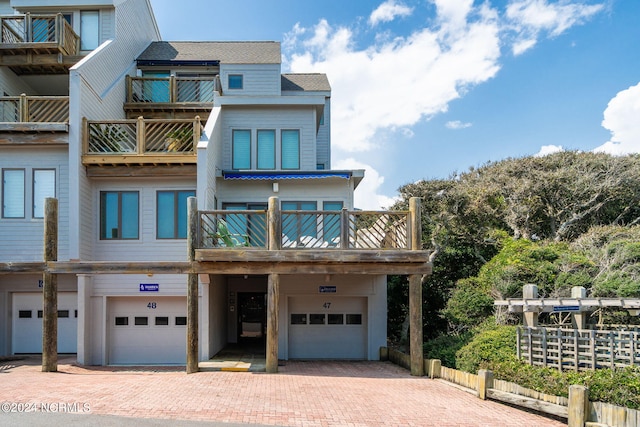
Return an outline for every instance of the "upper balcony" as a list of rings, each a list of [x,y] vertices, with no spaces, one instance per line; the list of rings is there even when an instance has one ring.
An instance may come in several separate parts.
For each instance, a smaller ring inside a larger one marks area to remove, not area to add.
[[[144,171],[137,171],[141,175],[155,173],[148,166],[156,167],[156,173],[167,173],[167,167],[181,175],[195,175],[197,159],[196,150],[201,133],[201,125],[199,117],[190,120],[180,119],[161,120],[157,119],[144,119],[140,116],[137,120],[97,121],[83,120],[83,148],[82,163],[87,166],[88,176],[117,176],[125,173],[128,177],[135,173],[134,166],[147,166]],[[113,166],[110,170],[103,166]]]
[[[8,96],[0,97],[0,144],[68,144],[69,100],[69,96],[28,96],[23,94],[19,96]]]
[[[198,115],[205,123],[213,106],[214,94],[219,91],[220,85],[218,77],[137,77],[127,76],[126,85],[126,100],[124,108],[129,118],[140,116],[159,118],[191,118]]]
[[[73,30],[62,14],[42,15],[28,14],[22,15],[12,15],[0,16],[0,65],[8,66],[17,74],[65,74],[79,60],[80,48],[80,38]]]

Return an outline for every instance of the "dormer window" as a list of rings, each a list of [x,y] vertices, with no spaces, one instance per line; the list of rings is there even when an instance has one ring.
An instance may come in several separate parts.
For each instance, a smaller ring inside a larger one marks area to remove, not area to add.
[[[228,76],[228,88],[231,89],[243,89],[243,75],[239,74],[231,74],[229,75]]]

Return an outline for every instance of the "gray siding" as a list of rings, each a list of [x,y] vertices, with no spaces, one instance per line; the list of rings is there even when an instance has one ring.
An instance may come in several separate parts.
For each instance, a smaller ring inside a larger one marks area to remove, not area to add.
[[[324,124],[319,127],[317,135],[317,142],[316,146],[317,152],[317,163],[325,165],[325,169],[331,169],[331,161],[330,138],[330,122],[331,118],[330,109],[330,100],[328,97],[326,103],[324,110]]]
[[[281,85],[280,64],[266,64],[252,65],[242,64],[238,65],[232,64],[221,64],[220,69],[220,76],[223,89],[223,93],[227,96],[232,96],[236,95],[243,96],[280,96],[281,92]],[[238,89],[228,90],[228,74],[239,74],[243,75],[243,89]]]
[[[59,214],[59,227],[58,260],[69,260],[69,173],[66,152],[66,147],[60,148],[53,148],[31,147],[26,149],[8,149],[3,151],[0,157],[0,168],[25,169],[25,219],[12,219],[0,218],[0,234],[1,238],[0,253],[0,260],[5,262],[10,261],[43,261],[43,218],[33,218],[32,192],[33,188],[33,169],[56,169],[56,198],[58,198]]]
[[[137,261],[174,261],[187,259],[187,248],[186,239],[173,240],[169,239],[156,239],[156,191],[161,190],[195,190],[196,185],[195,180],[175,179],[152,183],[142,180],[129,179],[125,181],[102,182],[96,183],[91,199],[91,204],[96,215],[92,216],[92,231],[84,237],[90,240],[94,248],[92,259],[102,261],[114,261],[118,260]],[[139,191],[139,240],[100,240],[99,235],[100,220],[99,215],[100,191]]]
[[[115,11],[115,23],[116,39],[94,51],[78,64],[72,68],[70,78],[70,171],[77,179],[72,192],[73,198],[71,202],[73,211],[71,217],[78,230],[72,234],[71,253],[74,258],[90,259],[92,251],[93,221],[98,212],[92,209],[93,203],[85,203],[92,198],[92,185],[84,173],[84,168],[81,164],[81,121],[83,117],[96,120],[111,120],[124,118],[122,104],[125,98],[125,76],[135,71],[135,59],[151,41],[158,40],[159,36],[147,0],[127,0],[118,4]]]
[[[37,93],[26,83],[22,80],[9,69],[4,67],[0,67],[0,96],[3,96],[5,92],[10,96],[17,96],[23,93],[30,95],[37,95]]]
[[[309,106],[301,106],[293,108],[286,107],[278,108],[247,108],[225,107],[223,113],[223,134],[222,169],[232,169],[232,129],[252,129],[252,169],[256,169],[256,130],[261,129],[276,129],[276,169],[280,169],[280,131],[290,129],[300,129],[300,170],[316,170],[316,130],[314,108]]]

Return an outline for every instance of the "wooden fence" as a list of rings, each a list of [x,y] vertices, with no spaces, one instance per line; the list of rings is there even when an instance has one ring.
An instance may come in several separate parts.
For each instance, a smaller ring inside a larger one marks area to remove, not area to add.
[[[517,357],[532,365],[549,367],[561,370],[591,370],[599,368],[616,368],[636,365],[640,365],[640,344],[637,331],[587,330],[535,327],[518,327],[517,332]]]
[[[556,396],[543,393],[523,387],[515,383],[494,379],[491,371],[482,370],[475,374],[468,373],[451,368],[441,367],[439,360],[424,359],[425,375],[455,384],[482,399],[490,399],[506,403],[510,405],[529,409],[555,416],[568,419],[569,425],[583,425],[587,427],[640,427],[640,411],[600,402],[588,402],[588,388],[573,385],[569,389],[569,397]],[[388,360],[407,369],[410,367],[410,356],[399,351],[384,347],[380,349],[381,360]]]

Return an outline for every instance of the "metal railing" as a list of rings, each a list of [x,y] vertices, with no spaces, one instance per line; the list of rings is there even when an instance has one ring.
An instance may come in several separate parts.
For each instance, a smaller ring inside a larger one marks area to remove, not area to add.
[[[214,94],[220,87],[219,79],[215,76],[209,77],[135,77],[127,76],[127,85],[126,102],[131,103],[192,103],[197,104],[208,103],[212,103],[214,98]]]
[[[640,348],[639,333],[635,331],[604,331],[535,327],[517,327],[517,351],[518,357],[532,365],[551,367],[560,370],[591,370],[599,368],[615,368],[636,365],[640,365]]]
[[[200,118],[193,120],[163,119],[147,119],[140,118],[132,120],[104,121],[91,121],[84,119],[84,155],[123,155],[127,154],[150,155],[161,155],[165,154],[178,155],[194,155],[201,132]]]
[[[69,119],[69,96],[28,96],[24,95],[12,97],[10,96],[0,97],[0,122],[21,123],[27,122],[34,123],[68,123]]]
[[[16,15],[0,16],[0,47],[14,47],[21,44],[49,44],[56,45],[59,52],[65,55],[77,55],[79,51],[79,43],[80,39],[71,26],[65,19],[62,14],[48,15],[37,15],[28,13],[24,15]]]
[[[408,237],[410,233],[409,211],[349,211],[344,209],[340,211],[278,211],[277,219],[281,235],[272,237],[279,240],[276,246],[284,250],[291,249],[391,249],[402,250],[411,249]],[[199,211],[199,236],[200,248],[235,247],[245,248],[249,247],[268,248],[270,238],[267,226],[267,211],[235,211]]]

